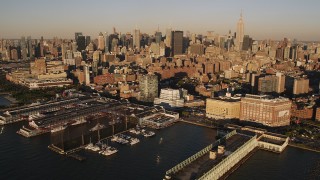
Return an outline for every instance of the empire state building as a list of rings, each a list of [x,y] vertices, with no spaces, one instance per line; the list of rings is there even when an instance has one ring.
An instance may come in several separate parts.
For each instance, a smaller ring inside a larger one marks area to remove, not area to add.
[[[242,48],[243,41],[244,35],[244,25],[242,13],[241,11],[239,22],[238,20],[237,27],[237,33],[236,35],[237,45],[240,51]]]

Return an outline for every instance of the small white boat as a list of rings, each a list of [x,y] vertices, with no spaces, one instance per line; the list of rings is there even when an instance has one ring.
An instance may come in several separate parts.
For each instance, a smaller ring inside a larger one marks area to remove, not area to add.
[[[147,133],[147,131],[143,133],[143,136],[146,137],[151,137],[155,135],[156,134],[152,131],[148,131]]]
[[[86,150],[91,150],[93,147],[94,146],[93,143],[90,143],[86,146],[85,147]]]
[[[140,142],[141,141],[137,138],[131,138],[130,143],[130,145],[134,145]]]
[[[135,128],[129,130],[130,133],[138,135],[141,134],[141,131],[137,129],[133,129]]]
[[[101,154],[107,156],[117,153],[119,151],[117,149],[109,146],[109,147],[104,150]]]

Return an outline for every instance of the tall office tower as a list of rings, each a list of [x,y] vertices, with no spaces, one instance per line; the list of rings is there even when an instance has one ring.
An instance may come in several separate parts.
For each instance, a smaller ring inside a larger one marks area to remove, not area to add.
[[[40,56],[43,57],[44,57],[44,41],[43,36],[41,36],[40,43]]]
[[[133,35],[133,44],[134,48],[138,49],[139,51],[140,49],[140,40],[141,42],[140,34],[140,30],[139,29],[135,29]]]
[[[155,75],[148,74],[140,77],[139,82],[140,96],[140,100],[146,102],[153,102],[154,100],[154,98],[158,97],[158,77]]]
[[[91,41],[91,37],[89,36],[85,36],[85,43],[87,47],[89,45]]]
[[[231,30],[229,30],[229,31],[226,42],[226,46],[221,46],[220,44],[220,48],[221,48],[225,47],[229,52],[232,46],[233,41],[233,37],[231,33]],[[220,41],[221,43],[221,40]]]
[[[171,48],[171,41],[172,29],[170,28],[166,30],[166,35],[165,44],[166,46]]]
[[[66,57],[67,48],[65,43],[62,43],[61,46],[61,55],[63,61]]]
[[[171,43],[172,47],[172,52],[171,50],[172,56],[176,55],[180,55],[183,54],[183,31],[172,31],[172,41]]]
[[[242,50],[247,51],[251,49],[252,43],[252,38],[249,37],[249,35],[244,35],[242,47]]]
[[[82,52],[81,51],[85,50],[86,46],[86,40],[85,36],[80,35],[80,36],[77,37],[77,41],[76,41],[78,46],[77,50],[78,48],[78,51]]]
[[[237,30],[236,37],[238,49],[241,50],[242,48],[243,41],[244,35],[244,24],[243,20],[242,11],[240,17],[240,18],[237,24]]]
[[[276,58],[279,60],[284,60],[284,48],[282,47],[278,48],[276,50]]]
[[[278,98],[273,98],[269,96],[261,95],[252,95],[248,94],[241,99],[240,106],[240,120],[249,121],[262,124],[268,126],[272,127],[285,126],[290,125],[291,106],[292,104],[290,100],[282,97]]]
[[[156,43],[160,44],[160,43],[162,39],[162,33],[158,31],[155,33],[155,37]]]
[[[298,60],[297,59],[298,54],[297,51],[298,48],[297,45],[293,45],[295,46],[290,47],[290,54],[289,58],[293,60],[294,61]]]
[[[104,50],[105,48],[105,40],[103,35],[102,32],[100,32],[98,38],[98,50]]]
[[[78,37],[81,36],[82,36],[82,32],[75,32],[75,41],[77,41]]]
[[[28,36],[27,39],[27,43],[28,53],[28,57],[30,57],[31,58],[34,54],[34,50],[32,46],[32,43],[31,36]]]
[[[109,41],[109,37],[108,32],[105,32],[104,36],[105,40],[105,53],[109,52],[109,46],[110,42]]]
[[[26,44],[26,40],[24,36],[22,36],[21,39],[21,55],[23,60],[26,60],[27,58],[27,51]]]
[[[284,60],[288,60],[290,57],[290,46],[289,48],[288,46],[284,48],[284,53],[283,51],[284,55],[283,56]]]

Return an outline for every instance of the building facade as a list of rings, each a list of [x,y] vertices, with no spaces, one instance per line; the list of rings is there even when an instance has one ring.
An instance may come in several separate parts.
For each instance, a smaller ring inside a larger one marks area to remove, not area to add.
[[[221,119],[239,119],[240,115],[240,99],[235,99],[227,98],[229,99],[214,98],[216,99],[207,98],[206,101],[206,117],[210,118]]]
[[[240,120],[253,122],[260,123],[267,126],[275,127],[282,126],[290,125],[291,107],[292,103],[289,99],[285,98],[270,98],[269,96],[261,95],[253,95],[247,94],[247,96],[241,99],[240,114]]]

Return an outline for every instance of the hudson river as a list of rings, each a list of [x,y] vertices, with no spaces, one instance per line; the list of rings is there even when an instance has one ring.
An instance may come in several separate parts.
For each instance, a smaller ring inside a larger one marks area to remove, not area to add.
[[[119,152],[109,157],[105,157],[97,153],[85,152],[80,153],[88,159],[83,162],[61,156],[53,152],[47,148],[51,141],[50,134],[43,135],[28,139],[15,133],[21,127],[23,123],[18,123],[0,127],[0,179],[21,179],[25,180],[44,179],[101,179],[130,180],[134,179],[141,180],[151,180],[156,179],[161,180],[164,176],[166,171],[193,154],[205,147],[210,143],[214,142],[216,134],[215,130],[205,128],[182,123],[178,123],[168,128],[157,131],[155,137],[148,138],[140,137],[141,142],[133,146],[120,146],[109,142],[109,145],[116,146]],[[277,179],[282,180],[286,179],[290,180],[297,179],[320,179],[320,154],[295,148],[289,147],[281,154],[277,154],[260,150],[258,151],[250,158],[237,170],[229,176],[229,180],[246,180],[255,179],[264,180]]]

